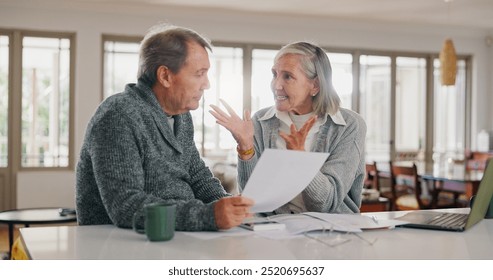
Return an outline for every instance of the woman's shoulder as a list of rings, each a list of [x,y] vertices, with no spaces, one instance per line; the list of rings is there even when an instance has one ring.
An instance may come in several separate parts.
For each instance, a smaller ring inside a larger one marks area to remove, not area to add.
[[[362,116],[358,113],[349,109],[344,108],[340,108],[339,110],[346,123],[346,125],[348,128],[352,127],[359,131],[365,131],[366,133],[366,123]]]
[[[365,122],[361,115],[358,113],[352,110],[345,108],[340,108],[339,110],[344,119],[345,119],[346,123],[356,122],[357,123],[365,123]]]

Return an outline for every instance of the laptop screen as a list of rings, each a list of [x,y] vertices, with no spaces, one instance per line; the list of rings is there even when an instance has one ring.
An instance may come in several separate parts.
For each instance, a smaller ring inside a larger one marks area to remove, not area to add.
[[[489,163],[486,168],[477,193],[474,199],[473,205],[465,228],[467,229],[478,222],[484,218],[490,204],[490,202],[493,196],[493,163]]]

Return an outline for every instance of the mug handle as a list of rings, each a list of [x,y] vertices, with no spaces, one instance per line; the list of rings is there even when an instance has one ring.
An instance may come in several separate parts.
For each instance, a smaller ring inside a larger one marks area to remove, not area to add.
[[[138,228],[136,222],[137,218],[137,214],[140,212],[138,211],[134,213],[132,221],[132,227],[134,231],[138,233],[143,234],[145,233],[145,229],[141,228]]]

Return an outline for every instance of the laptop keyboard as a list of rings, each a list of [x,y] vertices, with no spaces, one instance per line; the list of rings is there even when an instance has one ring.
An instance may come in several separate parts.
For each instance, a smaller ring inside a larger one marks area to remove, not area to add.
[[[466,222],[468,217],[468,214],[448,213],[442,213],[444,214],[438,216],[434,218],[429,221],[428,222],[429,225],[434,225],[443,227],[448,228],[458,228],[465,227]]]

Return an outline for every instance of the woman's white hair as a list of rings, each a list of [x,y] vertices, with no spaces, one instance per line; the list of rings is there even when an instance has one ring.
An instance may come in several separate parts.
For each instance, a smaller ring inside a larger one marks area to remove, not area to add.
[[[328,113],[332,115],[336,113],[339,110],[341,101],[332,83],[332,68],[328,57],[325,51],[319,47],[311,43],[305,42],[295,42],[282,47],[274,59],[274,64],[283,56],[289,54],[297,54],[301,56],[301,66],[307,78],[317,80],[319,87],[319,91],[313,98],[313,110],[315,114],[321,117]]]

